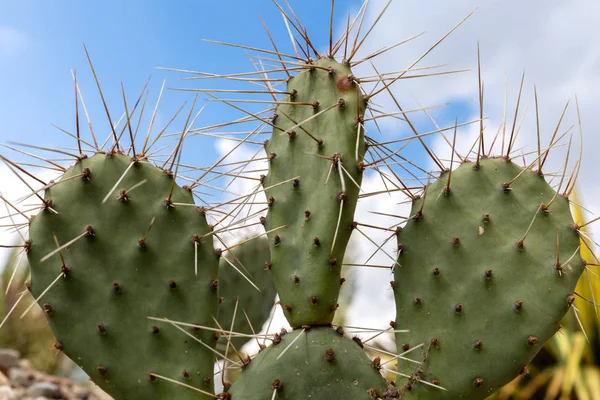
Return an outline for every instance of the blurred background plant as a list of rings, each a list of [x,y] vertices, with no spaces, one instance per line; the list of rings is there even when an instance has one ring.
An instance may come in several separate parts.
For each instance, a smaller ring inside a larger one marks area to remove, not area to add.
[[[69,375],[73,368],[60,351],[54,350],[53,345],[55,340],[40,308],[35,305],[21,320],[19,317],[35,299],[27,290],[25,294],[25,282],[29,273],[25,258],[19,254],[23,249],[18,250],[8,260],[7,264],[0,267],[1,276],[0,315],[0,321],[4,321],[0,333],[0,348],[7,348],[14,349],[20,352],[22,358],[28,359],[34,368],[40,371],[52,374]],[[5,317],[14,306],[21,295],[25,296],[18,304],[10,317],[5,321]]]

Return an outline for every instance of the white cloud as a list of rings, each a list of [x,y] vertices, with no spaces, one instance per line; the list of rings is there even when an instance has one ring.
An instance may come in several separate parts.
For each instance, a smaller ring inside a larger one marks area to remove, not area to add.
[[[471,72],[451,76],[410,80],[396,83],[393,91],[401,99],[410,99],[413,94],[425,105],[447,103],[468,103],[474,110],[477,106],[477,41],[482,45],[482,76],[485,87],[485,116],[490,117],[485,123],[492,136],[503,118],[505,77],[508,81],[509,122],[512,117],[522,71],[526,72],[524,95],[521,104],[521,112],[529,102],[529,110],[523,126],[520,144],[535,145],[535,127],[533,95],[533,83],[537,85],[540,103],[540,113],[543,141],[548,142],[561,111],[567,101],[571,99],[571,108],[563,124],[564,129],[577,122],[574,95],[578,96],[584,130],[584,155],[581,174],[580,187],[585,188],[584,199],[589,204],[600,192],[594,183],[594,150],[600,142],[594,132],[599,126],[594,114],[600,95],[596,89],[600,81],[597,72],[600,68],[600,34],[594,16],[600,15],[600,3],[587,0],[580,0],[567,3],[532,1],[491,1],[483,3],[473,0],[458,2],[438,2],[427,0],[419,2],[393,2],[360,53],[364,55],[394,41],[403,39],[425,30],[426,36],[385,55],[377,60],[376,65],[382,72],[407,68],[427,48],[472,10],[480,6],[473,16],[417,66],[448,64],[451,69],[471,68]],[[387,0],[373,0],[367,18],[372,22]],[[370,68],[365,65],[361,69],[371,74]],[[554,167],[560,164],[562,159],[555,162]]]

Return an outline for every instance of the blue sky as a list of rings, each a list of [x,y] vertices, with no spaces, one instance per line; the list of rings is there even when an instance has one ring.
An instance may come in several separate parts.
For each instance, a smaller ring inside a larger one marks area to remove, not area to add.
[[[74,142],[50,125],[54,124],[74,132],[74,102],[70,69],[77,69],[79,83],[96,130],[106,131],[108,126],[83,49],[84,42],[90,52],[110,110],[115,121],[123,110],[120,83],[124,82],[130,108],[147,78],[152,75],[148,111],[152,107],[164,77],[168,77],[167,87],[181,87],[180,74],[156,70],[160,66],[222,73],[243,72],[252,68],[243,50],[201,42],[200,38],[220,40],[270,49],[270,45],[258,15],[264,18],[280,47],[290,52],[289,39],[278,10],[270,0],[202,2],[197,1],[153,2],[141,1],[62,2],[60,6],[46,2],[10,2],[5,4],[0,17],[0,94],[0,119],[4,122],[0,134],[0,142],[18,141],[53,147],[72,146]],[[321,0],[291,2],[319,49],[324,49],[328,42],[329,4]],[[195,138],[186,149],[187,162],[192,151],[195,165],[207,165],[214,159],[213,138]],[[224,106],[210,102],[195,126],[204,126],[237,118],[240,114]],[[164,121],[186,101],[191,102],[193,94],[172,91],[165,94],[160,113]],[[361,1],[337,1],[335,19],[336,32],[340,34],[348,13],[356,14]],[[237,88],[236,83],[203,81],[203,87]],[[456,109],[442,116],[443,120],[454,121],[455,111],[465,111],[459,102]],[[182,119],[170,132],[181,128]],[[207,97],[202,94],[199,99],[200,105]],[[81,128],[86,131],[83,119]]]
[[[78,69],[79,82],[95,124],[105,124],[105,120],[81,43],[88,47],[101,82],[109,106],[117,115],[122,109],[120,82],[124,82],[130,103],[133,103],[148,76],[152,74],[152,93],[150,99],[157,95],[164,76],[169,76],[168,86],[178,86],[177,80],[181,75],[154,69],[159,66],[219,72],[239,72],[249,70],[250,66],[243,51],[201,42],[198,38],[208,38],[270,48],[259,18],[259,12],[269,24],[275,37],[283,37],[289,44],[279,13],[269,0],[239,1],[230,0],[215,2],[183,1],[174,2],[122,1],[87,2],[72,1],[64,2],[60,6],[47,2],[8,2],[4,4],[0,20],[0,26],[10,28],[14,33],[15,45],[0,55],[3,59],[0,65],[0,120],[4,121],[0,136],[0,141],[24,141],[57,146],[71,144],[64,135],[58,134],[51,124],[73,130],[73,95],[70,68]],[[321,38],[321,46],[325,43],[328,12],[316,1],[304,1],[295,3],[295,8],[314,37]],[[193,99],[189,93],[168,93],[163,104],[164,115],[169,115],[184,101]],[[228,120],[222,114],[216,117],[209,106],[198,121],[200,126],[216,121]],[[347,1],[337,10],[344,15],[358,1]]]

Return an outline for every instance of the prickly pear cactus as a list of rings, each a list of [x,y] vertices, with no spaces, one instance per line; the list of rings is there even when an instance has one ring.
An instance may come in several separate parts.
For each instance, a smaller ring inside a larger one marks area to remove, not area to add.
[[[424,345],[404,356],[422,362],[421,366],[399,359],[398,370],[412,378],[399,378],[397,382],[405,399],[483,399],[516,376],[560,326],[559,322],[574,300],[573,290],[585,265],[579,254],[579,236],[574,230],[568,200],[555,192],[541,176],[504,159],[483,159],[479,168],[474,168],[475,163],[466,163],[427,187],[425,195],[414,202],[410,220],[398,236],[400,253],[393,283],[397,310],[396,325],[409,327],[410,333],[396,333],[398,350],[401,354],[418,345]],[[444,387],[446,392],[419,381],[425,381]],[[446,190],[450,178],[450,192]]]
[[[132,162],[129,157],[117,154],[97,154],[78,162],[68,170],[57,183],[45,192],[46,209],[36,216],[30,224],[30,245],[28,253],[32,279],[30,288],[44,310],[57,340],[55,347],[64,352],[87,372],[93,381],[108,393],[120,399],[209,398],[185,387],[160,380],[154,374],[167,377],[212,393],[212,382],[214,354],[205,346],[214,347],[216,340],[211,332],[182,327],[191,337],[170,324],[150,320],[146,317],[166,317],[172,320],[214,326],[212,317],[216,314],[218,302],[217,271],[218,259],[212,246],[212,237],[200,238],[210,232],[204,215],[195,208],[176,204],[193,202],[191,193],[175,184],[171,176],[145,161]],[[122,179],[104,204],[103,199],[124,174]],[[197,259],[197,277],[194,271]]]
[[[286,317],[293,327],[305,325],[327,325],[332,321],[337,305],[337,300],[341,284],[340,276],[343,257],[350,235],[362,174],[359,164],[363,159],[365,148],[362,129],[360,124],[366,103],[349,67],[329,58],[323,58],[311,69],[306,69],[288,81],[286,101],[277,108],[273,134],[266,147],[270,160],[269,174],[263,182],[270,206],[265,225],[267,230],[284,227],[269,234],[272,258],[271,269]]]
[[[234,326],[232,330],[237,334],[253,335],[252,327],[257,334],[269,316],[275,302],[276,292],[269,271],[265,270],[265,265],[270,259],[269,243],[266,237],[259,237],[244,244],[223,255],[220,261],[219,268],[220,295],[222,300],[219,306],[219,323],[224,329],[230,330],[237,301],[237,308]],[[248,341],[248,337],[231,337],[231,342],[238,350]],[[219,345],[223,349],[227,344],[226,335],[222,335]],[[254,287],[239,273],[243,273],[261,290],[259,291]],[[240,272],[235,269],[230,263],[234,265]],[[248,318],[252,325],[248,324]]]
[[[309,330],[297,330],[281,336],[277,335],[273,345],[264,350],[252,360],[229,390],[230,398],[234,400],[249,399],[268,399],[275,398],[285,400],[308,399],[321,400],[338,399],[369,400],[378,398],[386,389],[386,382],[379,372],[379,359],[369,360],[359,343],[344,337],[342,330],[337,331],[331,328],[314,328]]]

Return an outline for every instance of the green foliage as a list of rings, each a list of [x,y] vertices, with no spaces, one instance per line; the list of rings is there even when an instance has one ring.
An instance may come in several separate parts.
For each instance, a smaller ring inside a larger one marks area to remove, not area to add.
[[[232,330],[237,334],[250,335],[254,333],[258,333],[269,316],[274,305],[276,294],[273,282],[268,270],[265,270],[265,265],[270,259],[269,243],[265,237],[252,239],[222,256],[219,266],[219,275],[221,302],[219,306],[219,322],[223,329],[230,330],[235,310],[235,323]],[[237,336],[230,339],[232,343],[238,350],[247,342],[249,338]],[[227,335],[223,335],[219,341],[220,349],[224,352],[227,342]],[[258,287],[260,292],[245,278],[241,275],[242,273]]]
[[[165,376],[212,392],[213,353],[204,346],[214,346],[216,341],[212,332],[184,329],[193,337],[188,337],[173,325],[152,321],[147,317],[160,317],[212,326],[218,303],[217,278],[218,258],[212,246],[212,237],[201,239],[209,230],[205,216],[194,207],[175,204],[193,204],[192,193],[175,185],[171,176],[147,162],[137,161],[132,166],[130,157],[117,154],[98,154],[79,161],[64,174],[60,182],[45,192],[46,204],[55,211],[44,210],[33,219],[30,225],[31,246],[28,252],[32,278],[31,291],[37,299],[51,285],[51,289],[39,300],[57,340],[57,347],[80,365],[101,388],[118,398],[137,399],[182,398],[204,398],[184,387],[151,378],[150,373]],[[117,189],[103,204],[103,199],[124,174]],[[56,239],[60,245],[71,244],[57,253]],[[199,266],[195,275],[195,260]],[[136,186],[134,190],[121,192]]]
[[[19,317],[34,300],[33,296],[29,293],[25,293],[11,315],[5,322],[0,331],[0,348],[10,348],[18,350],[23,358],[28,359],[37,370],[49,373],[56,372],[63,358],[62,354],[50,351],[55,341],[41,310],[37,307],[19,320]],[[0,299],[0,303],[2,310],[0,314],[0,321],[4,319],[7,314],[19,299],[25,287],[25,282],[28,272],[25,260],[21,255],[13,254],[13,256],[2,269],[2,281]],[[16,264],[20,260],[20,265]]]
[[[359,124],[366,106],[366,102],[353,78],[350,68],[328,57],[315,62],[315,67],[304,70],[288,82],[286,100],[298,103],[278,105],[273,134],[266,147],[271,159],[269,173],[264,182],[270,207],[265,224],[267,230],[284,227],[270,233],[273,278],[287,319],[294,328],[304,325],[328,325],[333,319],[341,286],[340,275],[344,253],[349,240],[362,174],[358,163],[362,161],[365,151],[363,131]]]
[[[479,168],[474,168],[474,163],[467,163],[428,186],[423,198],[413,203],[412,218],[398,237],[400,253],[395,274],[395,291],[397,310],[397,325],[410,327],[410,332],[396,334],[398,348],[424,345],[413,353],[420,354],[421,366],[405,362],[399,362],[399,371],[414,377],[409,379],[399,378],[398,384],[403,386],[406,398],[426,398],[435,394],[435,399],[481,399],[508,382],[521,371],[539,350],[560,328],[559,322],[574,300],[573,290],[585,266],[579,254],[579,237],[572,227],[573,223],[567,198],[557,195],[543,177],[503,159],[483,159]],[[435,382],[449,390],[443,392],[425,385],[415,385],[416,379]],[[449,178],[451,193],[445,192]]]
[[[264,350],[248,365],[229,391],[233,399],[265,399],[276,398],[282,400],[308,399],[319,400],[341,399],[366,400],[377,398],[376,393],[383,394],[386,388],[386,382],[378,371],[378,364],[370,361],[358,343],[343,336],[343,333],[330,328],[314,328],[309,330],[296,330],[277,338],[273,345]],[[272,396],[276,391],[276,397]]]

